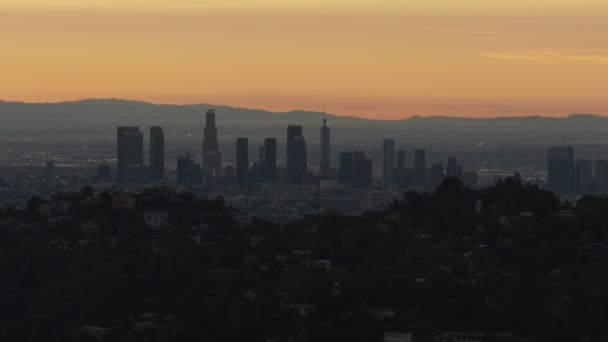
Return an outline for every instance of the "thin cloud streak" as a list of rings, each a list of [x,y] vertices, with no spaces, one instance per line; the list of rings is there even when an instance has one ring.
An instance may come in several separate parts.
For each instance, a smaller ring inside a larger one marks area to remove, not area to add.
[[[540,62],[557,62],[564,61],[599,64],[608,64],[608,55],[583,55],[569,54],[547,51],[543,51],[539,52],[513,53],[485,53],[480,56],[487,58],[503,60],[519,61]]]

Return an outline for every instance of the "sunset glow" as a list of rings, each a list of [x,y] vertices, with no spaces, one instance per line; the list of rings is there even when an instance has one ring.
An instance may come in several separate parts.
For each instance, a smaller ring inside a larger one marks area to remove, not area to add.
[[[562,116],[576,112],[608,114],[608,47],[605,42],[608,31],[608,2],[563,0],[541,1],[424,0],[344,1],[340,0],[290,1],[265,0],[255,1],[94,1],[58,0],[52,2],[37,0],[5,0],[0,5],[0,100],[39,102],[112,97],[163,103],[210,103],[280,111],[296,109],[319,110],[325,104],[331,113],[374,118],[402,118],[414,115],[485,116],[545,115]]]

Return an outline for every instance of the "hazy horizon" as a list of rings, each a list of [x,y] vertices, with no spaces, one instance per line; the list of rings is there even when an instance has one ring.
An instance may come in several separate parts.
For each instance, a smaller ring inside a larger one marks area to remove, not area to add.
[[[155,103],[196,103],[202,100],[239,107],[279,111],[297,109],[321,111],[324,104],[331,113],[379,119],[390,119],[430,115],[479,117],[544,115],[563,116],[572,113],[608,113],[605,91],[608,87],[608,51],[604,43],[608,25],[608,3],[588,0],[584,5],[574,0],[501,2],[473,0],[454,2],[445,0],[379,1],[291,1],[287,3],[275,0],[222,2],[171,1],[123,1],[86,2],[61,0],[51,3],[35,0],[9,1],[0,3],[0,37],[3,42],[0,93],[7,101],[54,102],[84,98],[129,98]]]

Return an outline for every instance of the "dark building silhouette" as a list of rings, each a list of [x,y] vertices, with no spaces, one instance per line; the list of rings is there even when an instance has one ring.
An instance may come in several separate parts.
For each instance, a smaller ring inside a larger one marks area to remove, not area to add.
[[[558,146],[549,148],[547,153],[548,165],[548,186],[551,191],[559,195],[568,193],[572,190],[573,178],[572,172],[573,168],[573,149],[569,146]]]
[[[416,187],[426,188],[427,184],[426,156],[426,153],[424,149],[416,149],[414,153],[414,170],[415,176],[414,174],[415,181],[414,183]]]
[[[249,179],[248,177],[249,184],[254,183],[261,183],[265,181],[264,176],[264,165],[259,162],[253,162],[249,171]]]
[[[236,185],[245,185],[249,184],[249,169],[248,146],[248,138],[238,138],[236,142]]]
[[[328,177],[328,171],[330,167],[330,127],[327,126],[327,121],[324,116],[323,121],[323,125],[320,129],[321,147],[321,153],[320,168],[319,175],[323,177]]]
[[[202,183],[202,169],[200,164],[195,164],[194,157],[187,153],[186,155],[177,157],[177,183],[185,185],[193,185]]]
[[[588,194],[592,192],[593,186],[593,171],[592,162],[585,160],[578,160],[575,165],[575,178],[574,182],[576,187],[576,191],[581,194]]]
[[[150,162],[151,174],[152,180],[163,180],[165,171],[165,147],[164,134],[162,128],[158,126],[154,126],[150,128]]]
[[[307,167],[307,155],[306,142],[302,136],[296,136],[291,143],[291,167],[288,171],[289,180],[291,184],[302,185],[306,183],[307,175],[308,172]]]
[[[599,160],[594,162],[594,187],[596,192],[601,193],[608,193],[608,160]]]
[[[266,138],[264,142],[264,171],[263,169],[265,181],[270,182],[276,182],[277,166],[276,167],[277,155],[277,142],[276,138]]]
[[[338,179],[342,184],[347,185],[351,185],[353,180],[353,172],[354,168],[353,163],[353,152],[340,152],[339,159],[339,163]]]
[[[213,178],[219,177],[221,172],[221,154],[219,150],[218,134],[217,132],[215,111],[211,109],[206,112],[206,118],[204,130],[204,136],[202,149],[203,165],[205,182],[209,184],[213,184]]]
[[[151,170],[148,165],[138,164],[132,164],[127,166],[126,171],[126,179],[125,177],[127,183],[139,184],[143,184],[151,180]]]
[[[460,180],[463,181],[463,167],[457,163],[457,159],[452,156],[448,158],[446,169],[446,174],[445,174],[447,178],[455,178]]]
[[[394,139],[383,139],[383,184],[385,189],[392,188],[394,183],[395,153],[394,143]]]
[[[371,188],[372,184],[372,163],[371,159],[365,157],[365,151],[354,151],[353,154],[353,183],[354,187],[359,188]]]
[[[296,137],[303,137],[303,130],[302,126],[298,125],[289,125],[287,129],[287,144],[286,149],[287,173],[287,179],[288,183],[295,183],[296,171],[295,160],[294,156],[295,152],[293,148],[293,143]]]
[[[442,184],[444,177],[444,167],[443,163],[433,163],[430,168],[429,175],[429,186],[431,191],[433,191]]]
[[[362,177],[360,181],[359,186],[361,188],[366,188],[368,189],[372,187],[373,175],[373,163],[371,159],[369,158],[364,158],[361,162],[361,171]]]
[[[404,172],[403,186],[409,187],[414,186],[415,186],[415,169],[413,168],[406,168]]]
[[[189,179],[190,175],[189,174],[194,166],[195,162],[193,157],[188,153],[185,155],[177,157],[177,169],[176,173],[177,179],[177,183],[182,184],[190,184]]]
[[[570,176],[570,182],[569,187],[570,185],[570,191],[574,190],[575,186],[574,181],[575,183],[575,173],[574,154],[573,149],[571,146],[567,146],[567,153],[568,161]]]
[[[352,185],[355,187],[360,187],[361,183],[363,182],[363,161],[365,158],[365,152],[363,151],[354,151],[353,154],[353,178]]]
[[[135,180],[131,177],[135,177],[134,172],[130,172],[129,168],[133,169],[143,165],[144,154],[143,149],[143,132],[137,127],[117,127],[117,180],[119,183],[123,183]]]

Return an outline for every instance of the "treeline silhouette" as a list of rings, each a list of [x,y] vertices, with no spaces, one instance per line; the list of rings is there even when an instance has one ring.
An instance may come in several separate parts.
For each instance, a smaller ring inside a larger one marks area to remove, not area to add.
[[[506,340],[571,341],[600,341],[608,334],[608,198],[585,197],[574,203],[561,203],[552,193],[522,182],[518,175],[478,191],[465,188],[457,179],[448,179],[432,194],[408,192],[382,209],[356,218],[329,213],[305,218],[282,226],[249,218],[225,205],[222,200],[210,201],[160,188],[133,195],[135,207],[117,209],[113,199],[126,194],[95,193],[88,187],[75,194],[59,194],[50,201],[33,196],[24,212],[4,207],[0,212],[0,341],[43,341],[94,340],[101,338],[113,341],[381,341],[384,331],[414,332],[414,341],[428,340],[445,331],[481,331]],[[167,211],[168,223],[153,228],[144,222],[144,213]],[[80,333],[76,327],[91,326],[110,328],[101,337]],[[62,213],[43,212],[45,204],[71,203]]]

